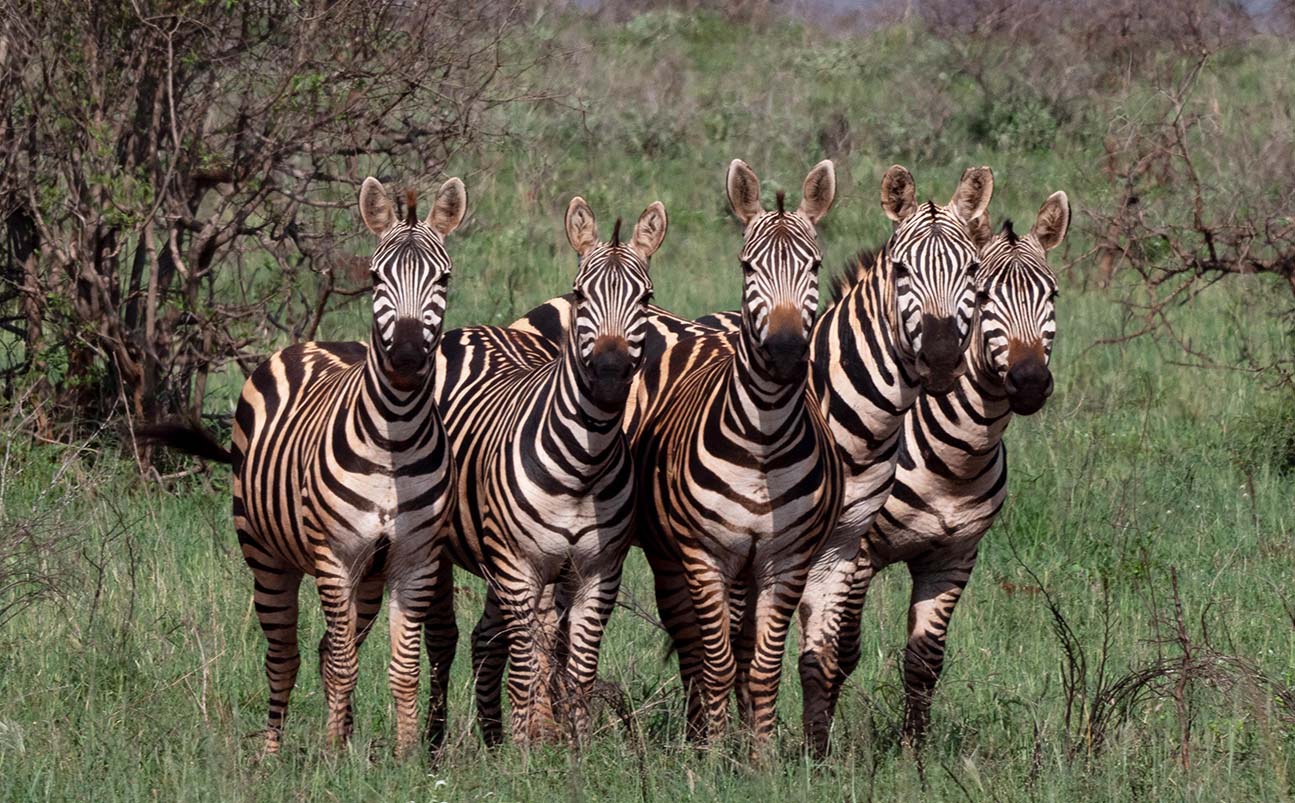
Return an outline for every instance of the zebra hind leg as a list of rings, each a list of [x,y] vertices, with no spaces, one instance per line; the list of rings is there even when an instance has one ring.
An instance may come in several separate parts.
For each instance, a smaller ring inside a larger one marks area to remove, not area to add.
[[[280,752],[283,729],[290,698],[300,664],[298,641],[298,593],[303,573],[285,567],[271,566],[259,560],[254,570],[254,604],[258,619],[267,643],[265,667],[269,690],[267,724],[263,749],[265,756]]]
[[[689,590],[681,566],[650,556],[654,580],[654,587],[659,617],[670,638],[670,645],[677,656],[681,680],[686,700],[686,736],[690,741],[697,742],[704,740],[706,726],[704,693],[702,682],[700,636]]]
[[[546,628],[549,618],[544,609],[546,583],[522,569],[514,574],[498,573],[495,583],[508,634],[509,660],[508,688],[511,706],[511,728],[514,742],[523,746],[536,742],[550,740],[555,731],[549,690],[553,642]]]
[[[857,667],[861,656],[861,638],[862,614],[866,601],[866,596],[877,570],[870,560],[861,555],[842,616],[840,643],[838,659],[838,670],[831,682],[829,690],[828,711],[829,718],[834,715],[845,682]]]
[[[488,589],[483,613],[472,633],[472,662],[478,722],[483,740],[487,746],[493,748],[502,743],[503,734],[501,688],[508,655],[504,618],[494,591]]]
[[[458,639],[458,631],[454,608],[453,568],[450,558],[443,549],[438,549],[434,562],[435,570],[428,611],[423,624],[423,635],[430,666],[429,703],[425,732],[428,747],[435,758],[440,753],[445,741],[447,717],[447,699],[450,675]]]

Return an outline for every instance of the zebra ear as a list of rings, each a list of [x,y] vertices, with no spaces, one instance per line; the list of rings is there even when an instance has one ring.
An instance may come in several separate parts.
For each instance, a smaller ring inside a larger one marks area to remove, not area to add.
[[[732,210],[744,227],[754,218],[764,211],[760,202],[760,187],[758,178],[750,166],[740,159],[734,159],[729,166],[726,177],[726,191]]]
[[[1038,241],[1045,251],[1053,249],[1062,242],[1067,233],[1070,219],[1070,208],[1067,194],[1063,191],[1058,191],[1049,197],[1041,207],[1030,232]]]
[[[577,253],[582,256],[596,244],[598,240],[594,213],[586,201],[581,196],[576,196],[570,201],[566,214],[564,223],[566,235],[569,243]]]
[[[380,181],[371,176],[365,179],[360,190],[359,203],[361,216],[368,229],[380,238],[395,223],[395,215],[393,205]]]
[[[630,246],[641,256],[645,259],[650,258],[660,247],[664,239],[668,225],[668,221],[665,206],[659,201],[651,204],[642,214],[636,224]]]
[[[964,221],[970,221],[987,212],[993,189],[993,177],[992,170],[986,166],[965,169],[958,186],[950,202]]]
[[[899,223],[909,218],[916,210],[916,201],[915,184],[911,173],[901,165],[892,165],[883,176],[881,188],[881,204],[884,212],[892,221]]]
[[[989,243],[993,235],[989,220],[989,214],[987,212],[974,218],[967,225],[968,232],[972,241],[978,250],[982,249]]]
[[[807,176],[803,184],[802,197],[798,212],[815,224],[828,212],[834,202],[836,187],[834,165],[831,160],[823,160],[814,167]]]
[[[433,207],[425,224],[445,238],[460,225],[466,213],[467,197],[463,182],[456,176],[446,181],[437,192]]]

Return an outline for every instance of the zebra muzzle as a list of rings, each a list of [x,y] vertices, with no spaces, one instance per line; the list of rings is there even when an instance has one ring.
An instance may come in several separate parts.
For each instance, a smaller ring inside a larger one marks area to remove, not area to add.
[[[763,344],[772,373],[779,381],[790,381],[799,377],[804,371],[807,365],[808,340],[798,333],[788,332],[781,332],[770,335]]]
[[[391,345],[386,355],[394,378],[407,378],[421,373],[428,363],[428,351],[423,331],[423,325],[420,321],[410,318],[402,318],[396,322]]]
[[[964,340],[959,334],[955,319],[951,316],[939,318],[924,314],[922,320],[922,340],[915,362],[916,373],[923,389],[928,392],[941,393],[948,391],[966,368],[963,358]]]
[[[761,345],[774,378],[783,382],[790,382],[802,376],[807,366],[808,342],[803,319],[798,308],[791,304],[783,302],[774,307],[770,313],[768,323],[768,331]]]
[[[600,337],[595,343],[589,363],[589,371],[592,381],[593,396],[600,403],[607,404],[622,403],[627,396],[634,369],[627,342],[621,337]]]
[[[1013,413],[1030,416],[1041,408],[1053,392],[1054,383],[1050,370],[1044,361],[1032,354],[1023,360],[1012,365],[1009,369],[1005,378],[1005,388],[1007,392],[1009,405]]]

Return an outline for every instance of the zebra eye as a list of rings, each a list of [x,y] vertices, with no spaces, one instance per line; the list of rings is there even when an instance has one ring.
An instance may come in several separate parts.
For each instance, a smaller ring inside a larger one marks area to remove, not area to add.
[[[586,298],[584,291],[578,287],[573,287],[572,293],[575,300],[579,302],[583,302]]]
[[[820,271],[822,264],[822,259],[815,259],[810,268],[811,272],[817,273]]]
[[[968,272],[968,276],[974,277],[978,271],[980,267],[980,262],[973,262],[969,264]]]
[[[892,262],[894,273],[896,279],[908,278],[909,274],[908,268],[905,264],[898,262]]]
[[[750,263],[743,259],[740,263],[744,275],[748,275],[748,276],[754,272],[754,269]]]
[[[1055,302],[1059,297],[1059,290],[1053,289],[1049,295],[1047,299],[1051,302]]]
[[[982,305],[988,302],[990,297],[989,292],[983,288],[976,291],[976,305]]]
[[[642,297],[642,304],[649,304],[654,298],[654,292],[651,290],[646,291]]]

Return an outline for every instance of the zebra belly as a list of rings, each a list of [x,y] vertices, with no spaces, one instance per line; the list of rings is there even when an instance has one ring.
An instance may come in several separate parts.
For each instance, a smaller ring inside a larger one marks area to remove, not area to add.
[[[844,501],[836,529],[857,540],[862,539],[871,528],[877,513],[886,502],[894,483],[896,463],[892,460],[874,463],[861,472],[847,476],[844,483]]]
[[[871,551],[882,564],[926,558],[934,553],[952,550],[961,553],[976,546],[995,519],[1003,501],[1002,493],[982,500],[973,494],[939,492],[928,490],[915,493],[924,493],[922,506],[909,505],[893,494],[887,502],[884,515],[878,518],[876,527],[869,538]]]
[[[601,565],[609,559],[618,560],[623,555],[629,536],[628,489],[609,500],[600,500],[593,494],[573,498],[547,494],[532,498],[533,511],[537,518],[531,518],[531,512],[514,521],[512,542],[520,557],[526,558],[546,580],[552,580],[567,564],[586,569]]]
[[[444,482],[443,474],[395,478],[382,475],[346,475],[342,481],[365,502],[361,505],[346,504],[335,498],[327,505],[311,505],[311,518],[324,524],[324,539],[335,556],[345,565],[352,568],[354,577],[366,572],[380,545],[387,547],[388,553],[396,562],[381,566],[383,575],[398,574],[410,567],[408,561],[426,558],[426,548],[439,534],[448,511],[448,494],[441,494],[429,504],[413,506],[408,503],[426,490]],[[334,517],[345,524],[341,526],[328,526]]]
[[[719,491],[698,487],[691,488],[692,501],[706,516],[692,520],[692,532],[727,578],[733,578],[750,568],[761,574],[785,564],[787,555],[808,550],[827,534],[819,529],[827,518],[829,500],[821,485],[819,491],[771,506],[770,499],[778,499],[781,491],[803,478],[802,470],[796,478],[787,473],[739,472],[729,478],[729,488],[744,495],[747,505],[734,505]],[[678,503],[670,505],[677,510],[682,509]]]

